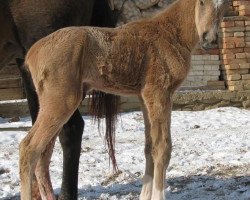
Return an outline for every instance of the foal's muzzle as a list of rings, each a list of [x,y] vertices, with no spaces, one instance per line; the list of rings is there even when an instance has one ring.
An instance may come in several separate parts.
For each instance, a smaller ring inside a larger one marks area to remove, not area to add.
[[[208,32],[204,32],[202,36],[202,41],[200,43],[201,47],[206,50],[216,48],[218,47],[218,35],[216,32],[214,35],[210,35],[212,34]]]

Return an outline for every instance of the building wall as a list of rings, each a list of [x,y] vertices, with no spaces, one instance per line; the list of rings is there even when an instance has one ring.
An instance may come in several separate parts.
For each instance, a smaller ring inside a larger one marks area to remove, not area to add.
[[[229,15],[221,24],[221,30],[219,34],[220,38],[220,42],[219,46],[220,48],[221,70],[221,77],[225,82],[228,89],[232,91],[237,91],[250,90],[250,0],[241,0],[235,1],[235,0],[231,2],[230,10],[228,14]]]

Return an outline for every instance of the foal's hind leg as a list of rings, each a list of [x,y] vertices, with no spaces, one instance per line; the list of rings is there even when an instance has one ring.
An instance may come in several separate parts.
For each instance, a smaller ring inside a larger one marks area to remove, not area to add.
[[[38,119],[28,134],[23,140],[20,145],[20,164],[19,162],[20,168],[21,190],[21,199],[24,200],[31,200],[32,198],[32,176],[34,176],[35,169],[38,162],[41,156],[42,152],[44,152],[46,147],[48,144],[56,134],[56,132],[60,129],[59,125],[52,125],[50,121],[54,121],[51,119],[46,119],[46,117],[45,113],[43,113],[38,115]],[[37,180],[38,182],[38,186],[39,184],[39,180]],[[47,124],[49,126],[46,128]]]
[[[149,122],[147,109],[142,98],[140,96],[139,98],[140,102],[143,113],[144,122],[145,126],[145,147],[144,151],[146,160],[145,172],[143,180],[143,185],[142,190],[140,195],[140,199],[143,200],[150,200],[152,195],[153,182],[154,170],[154,165],[152,156],[151,152],[152,148],[152,141],[150,133],[150,122]]]
[[[153,189],[151,199],[154,200],[165,200],[165,195],[164,191],[165,187],[165,180],[166,170],[168,166],[170,160],[172,147],[171,140],[170,130],[171,118],[171,114],[172,104],[171,95],[162,89],[158,86],[154,86],[152,85],[148,86],[146,85],[142,94],[146,107],[147,107],[149,119],[151,127],[150,129],[150,133],[152,140],[152,148],[151,152],[153,157],[154,167]]]
[[[47,199],[51,199],[51,200],[55,199],[53,192],[53,190],[50,178],[49,169],[50,162],[53,151],[54,146],[57,135],[49,142],[49,143],[46,147],[45,153],[44,151],[41,156],[41,157],[38,162],[35,170],[35,174],[39,184],[39,189],[41,197],[45,200]]]
[[[39,109],[37,93],[36,92],[30,76],[30,75],[23,65],[24,61],[23,59],[16,59],[16,62],[19,70],[21,74],[25,90],[29,108],[30,114],[31,114],[32,124],[34,124],[38,114],[38,109]],[[40,192],[39,191],[38,184],[36,180],[36,178],[34,175],[33,180],[32,190],[33,194],[33,200],[41,200]]]
[[[80,86],[78,89],[76,85],[76,87],[70,88],[64,85],[59,85],[65,83],[73,80],[57,82],[57,85],[52,83],[48,83],[46,90],[39,96],[40,102],[40,111],[37,120],[29,133],[21,143],[20,146],[20,167],[21,189],[21,200],[31,200],[32,196],[31,185],[32,187],[32,177],[34,174],[35,168],[39,159],[41,158],[41,154],[46,151],[46,146],[51,142],[58,132],[67,121],[76,109],[80,103],[82,98],[82,92]]]

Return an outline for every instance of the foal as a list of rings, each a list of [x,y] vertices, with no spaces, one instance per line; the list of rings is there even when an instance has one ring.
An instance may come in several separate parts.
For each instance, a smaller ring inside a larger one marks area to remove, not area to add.
[[[145,119],[145,125],[146,145],[145,149],[146,163],[144,182],[140,198],[144,200],[165,200],[164,189],[165,175],[171,154],[171,137],[170,133],[172,98],[174,92],[186,77],[190,67],[191,52],[199,41],[203,48],[210,48],[215,45],[217,38],[217,31],[220,19],[222,17],[225,4],[225,0],[178,0],[163,12],[153,18],[130,23],[118,28],[107,28],[73,27],[62,29],[42,39],[31,48],[26,57],[26,65],[31,74],[39,97],[40,109],[37,120],[27,136],[20,145],[20,161],[21,195],[22,200],[31,200],[32,178],[36,165],[47,146],[60,130],[77,108],[87,92],[93,89],[120,95],[138,95],[143,105],[143,112]],[[45,199],[54,199],[52,191]]]

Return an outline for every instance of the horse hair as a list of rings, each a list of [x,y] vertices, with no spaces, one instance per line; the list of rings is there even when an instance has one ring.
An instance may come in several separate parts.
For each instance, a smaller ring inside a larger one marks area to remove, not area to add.
[[[91,97],[90,110],[89,108],[90,113],[93,117],[98,123],[98,127],[100,128],[100,121],[104,116],[106,126],[105,135],[106,143],[108,147],[108,152],[114,171],[117,171],[118,169],[115,156],[115,137],[116,123],[117,115],[119,111],[120,97],[116,95],[113,95],[98,91],[94,90],[90,92],[92,99]],[[108,12],[98,12],[105,7],[109,6],[107,1],[95,1],[95,4],[91,24],[94,26],[102,27],[105,26],[114,27],[117,22],[117,18],[110,9],[105,9],[110,11]]]

